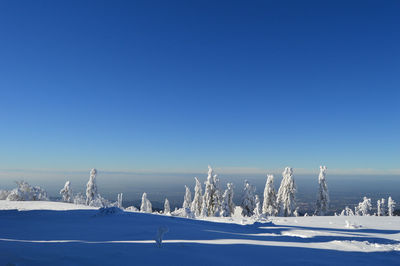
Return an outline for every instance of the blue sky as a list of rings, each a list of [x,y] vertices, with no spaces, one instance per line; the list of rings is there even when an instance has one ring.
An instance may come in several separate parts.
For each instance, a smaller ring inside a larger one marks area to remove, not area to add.
[[[0,1],[0,169],[56,169],[77,170],[93,168],[127,171],[196,171],[205,169],[208,164],[243,171],[255,169],[278,169],[288,165],[303,169],[315,169],[322,163],[333,169],[388,171],[400,168],[400,33],[400,1],[217,1],[104,1]]]

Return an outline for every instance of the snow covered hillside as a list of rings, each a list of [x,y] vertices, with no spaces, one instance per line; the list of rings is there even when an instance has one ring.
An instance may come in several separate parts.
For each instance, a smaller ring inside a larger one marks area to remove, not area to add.
[[[322,265],[398,265],[400,260],[400,217],[352,216],[289,217],[274,217],[271,222],[255,222],[250,218],[244,219],[237,215],[231,218],[207,218],[211,220],[196,220],[153,214],[119,211],[112,213],[103,213],[94,208],[65,203],[47,202],[22,202],[0,201],[0,258],[0,265],[192,265]],[[166,232],[161,247],[157,246],[154,240],[160,227]]]

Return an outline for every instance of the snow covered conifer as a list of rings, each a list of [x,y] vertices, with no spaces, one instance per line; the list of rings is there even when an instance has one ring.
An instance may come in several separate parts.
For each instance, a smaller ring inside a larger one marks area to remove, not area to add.
[[[258,195],[255,195],[255,203],[254,216],[258,217],[261,216],[262,212],[262,208],[260,200]]]
[[[205,193],[203,199],[203,205],[205,202],[205,206],[207,210],[207,216],[219,216],[221,211],[221,193],[219,187],[219,180],[217,175],[215,175],[211,166],[208,166],[208,174],[207,179],[205,183]],[[205,210],[204,213],[202,210],[202,214],[205,214]]]
[[[379,199],[377,202],[377,216],[382,216],[381,203],[381,202]]]
[[[366,216],[370,215],[370,213],[372,209],[371,199],[366,197],[364,197],[362,202],[359,203],[358,206],[355,207],[355,214],[358,215]]]
[[[166,197],[164,204],[164,214],[170,214],[170,205],[168,200]]]
[[[119,193],[117,196],[117,206],[118,208],[122,208],[122,203],[123,193]]]
[[[383,197],[382,199],[377,201],[377,216],[386,216],[386,211],[385,200]]]
[[[272,216],[276,215],[278,210],[276,198],[276,192],[274,186],[274,176],[272,175],[267,175],[267,179],[264,191],[264,196],[262,209],[262,213],[266,215]]]
[[[202,217],[206,217],[208,216],[208,212],[206,200],[206,195],[204,195],[202,202],[202,204],[200,216]]]
[[[296,188],[293,176],[293,172],[292,168],[288,167],[286,167],[283,173],[283,178],[280,185],[278,192],[277,199],[278,211],[280,216],[292,216],[294,211],[296,208],[295,198]]]
[[[381,212],[382,216],[386,216],[387,214],[385,199],[383,198],[382,197],[380,204],[381,202]]]
[[[222,208],[222,213],[220,214],[224,217],[229,217],[233,215],[234,213],[235,206],[233,202],[233,184],[231,183],[227,183],[227,188],[224,193],[223,196],[221,210]]]
[[[61,194],[63,202],[71,203],[73,199],[72,198],[72,192],[70,186],[70,181],[67,181],[64,186],[63,189],[61,189],[59,193]]]
[[[256,206],[255,201],[255,187],[250,184],[246,179],[245,181],[244,188],[244,192],[241,205],[242,209],[242,215],[245,216],[251,217],[254,213],[254,210]]]
[[[90,172],[90,176],[89,180],[87,184],[86,195],[86,205],[90,205],[90,203],[94,200],[97,195],[97,190],[96,179],[97,170],[93,168]]]
[[[197,177],[195,177],[196,184],[195,187],[195,191],[193,201],[191,204],[191,212],[197,217],[199,217],[201,213],[202,203],[202,189],[201,184]]]
[[[185,217],[192,218],[193,218],[193,213],[191,211],[191,194],[190,190],[186,185],[185,187],[185,194],[184,198],[183,207]]]
[[[185,185],[185,192],[183,206],[184,209],[190,209],[191,205],[191,193],[189,188]]]
[[[322,216],[326,214],[328,210],[329,201],[328,186],[327,188],[326,177],[326,166],[320,166],[320,171],[318,179],[319,185],[319,191],[317,197],[316,207],[315,214],[318,215]]]
[[[144,192],[142,196],[142,200],[140,210],[142,212],[148,213],[152,213],[152,206],[150,200],[147,199],[147,193]]]
[[[388,216],[393,216],[394,210],[396,204],[394,200],[390,197],[388,199]]]

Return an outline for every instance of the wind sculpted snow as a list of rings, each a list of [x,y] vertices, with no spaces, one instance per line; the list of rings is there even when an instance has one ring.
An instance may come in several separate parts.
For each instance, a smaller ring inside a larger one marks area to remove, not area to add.
[[[276,217],[270,222],[256,222],[251,218],[240,218],[236,216],[231,218],[217,217],[198,220],[135,212],[111,212],[107,215],[98,215],[99,211],[95,209],[74,209],[76,205],[70,204],[72,209],[67,211],[66,203],[53,203],[49,205],[49,209],[58,204],[62,204],[61,210],[43,210],[36,207],[36,202],[31,202],[32,210],[19,211],[15,210],[0,210],[0,265],[171,265],[264,265],[266,261],[273,264],[286,265],[306,265],[310,264],[325,265],[397,265],[400,258],[400,228],[399,217],[375,217],[371,216],[359,217]],[[155,241],[159,228],[168,228],[168,232],[164,233],[161,248],[157,246]],[[356,228],[346,228],[346,221],[360,226]],[[6,203],[0,201],[0,208]]]

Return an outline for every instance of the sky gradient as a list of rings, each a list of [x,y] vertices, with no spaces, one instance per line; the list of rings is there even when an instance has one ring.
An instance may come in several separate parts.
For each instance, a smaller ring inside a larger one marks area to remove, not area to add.
[[[349,172],[369,171],[399,173],[400,163],[400,1],[229,1],[130,1],[0,1],[0,169],[34,170],[39,169],[85,170],[94,167],[112,171],[205,172],[207,165],[241,171],[260,169],[280,169],[287,165],[301,169],[317,169],[320,164],[326,164],[329,169],[343,169]]]

